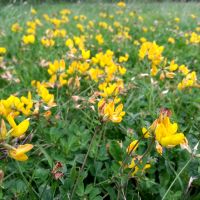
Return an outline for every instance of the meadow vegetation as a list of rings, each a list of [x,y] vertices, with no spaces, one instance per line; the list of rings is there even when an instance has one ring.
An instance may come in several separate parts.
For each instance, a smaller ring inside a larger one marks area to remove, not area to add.
[[[200,3],[129,3],[119,2],[117,3],[62,3],[52,4],[48,3],[32,5],[28,4],[22,4],[16,5],[10,4],[0,7],[0,130],[0,199],[40,199],[44,200],[55,199],[86,199],[90,200],[113,199],[141,199],[170,200],[189,199],[196,200],[200,199],[200,169],[199,162],[200,154],[199,150],[200,128],[200,84],[199,80],[200,72]]]

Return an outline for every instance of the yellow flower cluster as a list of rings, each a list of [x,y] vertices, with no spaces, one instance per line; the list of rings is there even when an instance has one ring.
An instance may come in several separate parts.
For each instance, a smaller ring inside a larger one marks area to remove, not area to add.
[[[7,148],[8,155],[15,160],[24,161],[28,159],[27,155],[25,153],[32,149],[33,147],[34,146],[30,144],[20,145],[17,148],[13,143],[13,136],[14,138],[18,138],[20,139],[25,134],[29,127],[29,119],[26,119],[21,122],[17,125],[15,121],[15,117],[16,118],[20,115],[22,115],[27,116],[31,114],[31,110],[33,106],[33,102],[31,97],[31,93],[29,92],[27,97],[22,96],[21,98],[16,97],[12,95],[7,99],[3,100],[0,101],[0,116],[4,117],[7,121],[7,123],[5,123],[4,119],[3,118],[1,122],[0,133],[0,140],[2,145],[6,150]],[[7,131],[6,124],[7,124],[11,127],[9,131]]]
[[[151,76],[156,76],[159,72],[160,76],[160,80],[162,80],[166,78],[170,78],[171,79],[175,77],[178,72],[184,76],[185,76],[181,82],[177,86],[179,90],[183,90],[184,88],[191,87],[199,87],[199,85],[197,79],[196,72],[194,71],[190,72],[190,71],[187,66],[183,65],[179,65],[173,60],[168,63],[167,58],[163,57],[162,54],[164,47],[162,46],[157,45],[155,42],[151,42],[144,40],[139,50],[139,56],[140,60],[144,60],[146,56],[150,62],[151,60]],[[172,38],[169,38],[172,44]]]
[[[148,163],[145,164],[145,166],[142,162],[142,157],[141,155],[137,155],[136,152],[137,149],[139,145],[139,141],[137,140],[133,140],[129,145],[126,150],[128,155],[132,157],[130,163],[131,164],[125,165],[125,168],[129,168],[131,171],[131,176],[133,177],[138,173],[136,172],[140,172],[144,173],[145,171],[146,170],[150,168],[152,166]],[[142,169],[141,166],[141,165],[143,165]],[[122,162],[119,163],[122,164]]]
[[[46,71],[50,77],[46,80],[32,80],[33,92],[28,92],[27,97],[23,96],[19,97],[12,95],[6,99],[0,100],[0,114],[2,118],[0,133],[0,138],[1,142],[8,151],[8,155],[17,160],[23,161],[28,159],[26,153],[32,149],[34,145],[20,143],[28,129],[30,124],[28,117],[37,116],[41,107],[48,110],[56,105],[54,94],[56,87],[58,92],[60,88],[64,88],[73,93],[82,88],[82,82],[85,80],[84,84],[93,84],[91,95],[95,96],[96,109],[100,122],[107,122],[120,123],[125,115],[124,107],[121,97],[125,91],[126,86],[122,78],[126,73],[125,63],[129,61],[129,54],[125,52],[121,53],[121,44],[127,44],[123,42],[130,42],[135,45],[140,47],[138,56],[141,61],[147,59],[150,64],[152,77],[159,74],[160,81],[166,78],[174,78],[178,73],[184,77],[178,85],[179,90],[191,87],[199,87],[197,76],[195,71],[190,71],[188,67],[184,65],[178,65],[175,59],[169,60],[163,56],[164,46],[160,46],[155,42],[150,42],[144,37],[133,39],[133,35],[129,23],[134,21],[134,25],[140,29],[143,34],[156,31],[156,25],[148,27],[143,24],[144,18],[136,13],[131,12],[119,22],[115,17],[119,15],[119,18],[126,10],[126,3],[122,1],[117,4],[118,8],[114,15],[104,12],[99,13],[100,21],[96,21],[93,19],[87,21],[87,16],[81,15],[68,16],[72,13],[67,9],[63,9],[59,13],[52,16],[44,13],[42,22],[36,17],[37,13],[36,9],[30,8],[31,20],[26,22],[26,27],[22,28],[18,22],[11,25],[11,31],[15,34],[23,32],[21,39],[23,49],[27,49],[37,45],[43,46],[42,49],[49,50],[55,49],[60,57],[52,61],[49,60]],[[156,148],[160,154],[163,147],[169,148],[184,143],[186,139],[183,133],[177,133],[178,126],[177,123],[171,123],[169,116],[165,113],[161,113],[160,117],[151,125],[149,129],[142,128],[143,138],[154,138],[156,142]],[[198,45],[200,41],[198,30],[186,34],[188,43]],[[134,169],[132,173],[133,177],[140,170],[137,162],[142,157],[140,155],[133,157],[127,168]],[[127,148],[127,153],[132,155],[138,149],[138,140],[134,140]],[[117,52],[108,48],[106,43],[107,37],[112,41],[119,44]],[[179,17],[172,20],[175,25],[174,30],[179,30]],[[175,44],[178,37],[168,37],[167,42],[171,44]],[[66,25],[73,26],[76,31],[71,33],[66,30]],[[0,46],[0,56],[6,54],[7,49]],[[14,145],[12,138],[18,138],[20,142]],[[150,164],[145,164],[142,171],[150,167]],[[65,55],[60,55],[60,49],[64,49]],[[34,100],[31,98],[34,93],[36,94]],[[89,44],[92,39],[95,44]],[[40,28],[42,34],[38,34]],[[24,119],[19,123],[20,118]],[[95,32],[95,34],[90,34],[90,32]],[[51,114],[45,113],[46,116]],[[105,19],[109,19],[110,23]],[[49,28],[45,29],[46,25]],[[9,131],[6,130],[9,126]]]
[[[147,56],[149,60],[150,60],[152,65],[151,67],[152,69],[151,68],[151,73],[154,77],[157,74],[158,70],[157,68],[159,65],[163,60],[162,51],[163,53],[164,47],[162,46],[157,45],[155,42],[151,42],[145,41],[147,42],[143,42],[140,48],[139,52],[139,56],[140,60],[142,60]]]
[[[46,88],[48,87],[47,83],[41,83],[38,81],[34,81],[36,80],[32,81],[32,86],[35,86],[37,90],[38,96],[42,98],[42,102],[46,104],[49,108],[56,106],[56,103],[54,101],[54,95],[48,92],[50,91]]]
[[[121,101],[118,95],[120,95],[124,89],[124,85],[123,80],[119,77],[126,73],[126,69],[119,64],[114,61],[114,53],[108,49],[105,53],[101,52],[92,57],[90,55],[90,50],[81,49],[80,53],[81,57],[78,56],[74,61],[72,61],[68,68],[66,68],[65,61],[60,59],[60,61],[56,60],[52,63],[49,63],[48,71],[50,78],[48,82],[42,84],[38,82],[33,82],[32,85],[36,85],[39,96],[41,96],[44,102],[50,107],[54,106],[54,101],[53,97],[48,92],[47,87],[62,87],[66,85],[69,86],[75,81],[75,86],[80,87],[79,79],[83,78],[86,79],[90,79],[95,82],[100,84],[98,85],[100,98],[98,105],[98,110],[100,115],[104,121],[111,121],[117,123],[121,122],[122,119],[125,114],[123,110],[123,104],[119,102]],[[129,59],[127,53],[125,56],[121,56],[120,59],[121,62],[125,62]]]
[[[193,32],[192,32],[190,36],[189,41],[187,41],[188,43],[193,44],[200,44],[200,34]]]
[[[178,124],[176,123],[171,123],[169,116],[171,114],[168,110],[164,109],[165,110],[161,110],[161,112],[159,118],[155,120],[148,130],[145,128],[142,129],[143,134],[148,135],[146,138],[150,137],[154,137],[156,141],[156,148],[158,152],[158,153],[162,154],[162,147],[170,148],[176,146],[176,145],[185,144],[187,140],[184,135],[183,133],[179,133],[177,132],[178,128]]]
[[[178,88],[179,90],[183,90],[184,88],[191,87],[198,87],[199,89],[200,85],[200,84],[197,83],[197,79],[196,72],[194,71],[191,72],[186,74],[185,78],[178,84]]]
[[[20,98],[17,97],[12,95],[6,99],[4,99],[0,100],[0,115],[4,116],[5,117],[9,116],[11,114],[16,117],[17,116],[21,114],[26,115],[24,116],[29,116],[31,114],[31,110],[33,106],[32,95],[31,97],[31,92],[28,92],[28,97],[23,96]]]
[[[14,32],[21,32],[23,30],[21,26],[20,27],[19,23],[14,23],[11,27],[11,31]]]
[[[50,76],[49,83],[53,84],[57,84],[59,88],[60,87],[67,84],[67,80],[65,78],[67,77],[65,65],[65,61],[63,60],[57,61],[59,60],[55,60],[54,63],[49,63],[49,65],[48,72],[51,77]]]

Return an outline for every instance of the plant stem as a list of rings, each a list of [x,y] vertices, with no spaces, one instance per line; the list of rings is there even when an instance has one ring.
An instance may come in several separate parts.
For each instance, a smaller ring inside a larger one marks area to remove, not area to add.
[[[88,148],[88,150],[84,158],[84,160],[80,169],[75,183],[72,191],[70,199],[73,200],[73,197],[78,183],[80,175],[82,172],[85,166],[88,156],[94,140],[98,131],[100,128],[100,126],[96,126],[98,127],[96,128],[92,138],[90,144]]]
[[[141,157],[137,162],[136,164],[135,162],[135,165],[130,171],[128,174],[128,178],[132,177],[131,176],[131,174],[137,165],[140,164],[140,163],[145,156],[149,153],[151,149],[153,144],[154,144],[154,138],[152,138],[150,145],[148,147]]]
[[[191,162],[192,158],[193,157],[191,157],[180,171],[176,176],[175,178],[167,190],[162,198],[162,200],[164,200],[168,194],[174,184],[181,174],[189,164]]]

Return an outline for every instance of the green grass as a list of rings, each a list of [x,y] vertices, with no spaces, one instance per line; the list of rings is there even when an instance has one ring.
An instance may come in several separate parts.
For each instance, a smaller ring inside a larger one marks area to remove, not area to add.
[[[0,199],[81,199],[162,199],[166,194],[166,199],[192,199],[196,200],[200,198],[199,158],[193,158],[187,151],[177,147],[164,150],[163,156],[158,155],[155,150],[155,143],[150,153],[142,162],[151,161],[151,167],[146,174],[139,174],[131,179],[127,179],[128,170],[120,174],[119,156],[126,157],[126,148],[132,140],[141,138],[141,127],[149,127],[154,120],[158,117],[160,108],[169,108],[172,112],[172,120],[178,123],[180,132],[184,133],[192,149],[200,139],[200,92],[198,87],[179,91],[176,86],[182,77],[177,75],[174,79],[161,81],[158,76],[153,78],[158,83],[152,84],[150,76],[141,76],[141,74],[150,73],[149,61],[140,61],[138,57],[139,47],[133,45],[133,41],[144,37],[149,41],[154,41],[158,44],[164,46],[163,55],[170,60],[174,59],[179,65],[184,64],[200,76],[200,45],[185,44],[184,32],[194,32],[198,28],[200,3],[133,3],[128,4],[123,15],[116,15],[117,6],[113,4],[82,3],[78,4],[63,3],[57,4],[39,4],[34,6],[38,13],[35,17],[41,20],[43,24],[37,31],[35,44],[24,47],[21,42],[21,38],[25,34],[26,22],[32,19],[30,11],[31,5],[27,4],[15,6],[9,5],[0,7],[0,47],[6,47],[7,52],[4,58],[6,70],[10,70],[14,77],[19,79],[20,83],[0,79],[0,99],[8,98],[11,94],[26,95],[29,90],[35,95],[34,100],[38,98],[31,84],[31,80],[46,81],[50,78],[46,68],[40,66],[41,60],[49,61],[64,58],[68,69],[71,62],[66,56],[68,49],[65,45],[65,39],[57,39],[54,47],[46,48],[40,44],[40,38],[45,35],[46,28],[54,28],[41,17],[45,13],[58,18],[60,9],[69,8],[72,12],[69,16],[69,23],[60,26],[67,30],[67,37],[71,38],[83,34],[87,36],[102,32],[105,42],[102,46],[98,45],[94,38],[86,40],[85,45],[93,57],[97,52],[110,49],[114,52],[116,60],[125,53],[129,53],[129,61],[123,64],[128,71],[123,77],[125,85],[125,91],[121,98],[126,112],[125,116],[120,124],[109,123],[101,124],[98,117],[97,108],[97,103],[94,104],[95,112],[90,109],[90,104],[86,102],[80,102],[82,109],[76,109],[72,96],[80,96],[87,99],[98,89],[98,84],[91,81],[85,81],[82,77],[80,90],[68,87],[49,89],[55,96],[57,106],[53,108],[51,117],[47,120],[43,117],[42,111],[38,118],[31,115],[31,125],[28,130],[28,141],[35,146],[29,154],[29,159],[25,162],[18,162],[8,157],[0,160],[0,167],[4,172],[5,176],[0,187]],[[116,30],[113,25],[113,21],[119,21],[122,25],[130,28],[131,39],[122,41],[113,40]],[[84,15],[88,18],[80,23],[86,27],[88,20],[95,20],[95,29],[86,29],[82,34],[76,29],[76,22],[72,17]],[[58,180],[54,180],[51,171],[58,160],[63,164],[62,171],[65,176]],[[144,22],[142,23],[136,19],[125,21],[131,11],[135,12],[143,17]],[[143,140],[140,144],[137,154],[142,155],[151,143]],[[20,33],[13,33],[10,29],[11,25],[17,22],[25,29]],[[103,29],[97,25],[102,21],[106,22],[114,29],[113,33]],[[114,16],[114,19],[98,17],[101,11]],[[153,27],[157,25],[155,32],[143,32],[142,27]],[[180,18],[179,31],[175,31],[174,17]],[[169,37],[175,37],[176,44],[169,44],[167,41]],[[191,177],[195,177],[191,187],[187,188],[189,181]],[[190,14],[197,15],[197,20],[191,19]],[[118,142],[123,142],[123,149],[119,148]],[[0,68],[0,72],[4,73],[4,69]],[[18,143],[23,140],[13,142]]]

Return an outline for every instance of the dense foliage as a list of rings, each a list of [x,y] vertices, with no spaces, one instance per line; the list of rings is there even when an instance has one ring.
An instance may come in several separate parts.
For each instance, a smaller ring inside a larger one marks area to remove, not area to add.
[[[199,71],[200,59],[200,27],[199,4],[129,4],[120,2],[116,4],[44,4],[33,7],[27,4],[15,6],[11,5],[0,8],[0,82],[1,89],[0,98],[0,199],[89,199],[93,200],[108,199],[196,199],[200,198],[199,162],[200,94]]]

